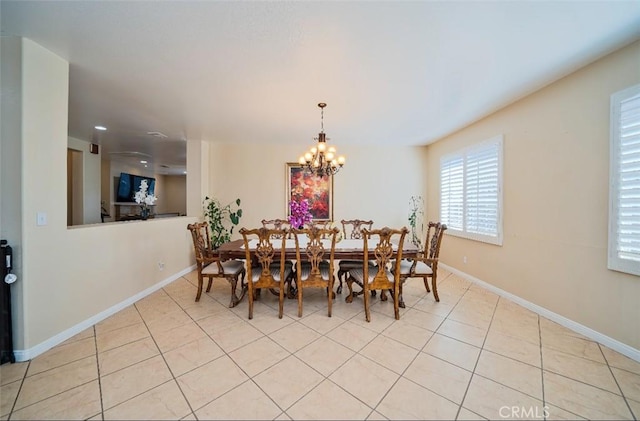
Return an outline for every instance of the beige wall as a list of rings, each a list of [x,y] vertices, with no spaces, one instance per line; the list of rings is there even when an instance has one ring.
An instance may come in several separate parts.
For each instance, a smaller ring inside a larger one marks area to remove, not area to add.
[[[63,340],[90,321],[102,316],[133,297],[157,286],[191,267],[194,263],[191,239],[186,226],[196,218],[182,217],[120,223],[87,225],[67,229],[66,220],[66,178],[68,63],[29,40],[24,39],[22,43],[21,75],[22,79],[22,129],[20,134],[22,147],[22,244],[17,253],[21,256],[22,270],[18,273],[20,288],[18,294],[12,295],[14,308],[19,308],[24,317],[24,325],[18,325],[14,334],[17,359],[30,358]],[[36,212],[46,212],[49,224],[43,226],[36,226]],[[164,270],[160,270],[158,262],[164,263]]]
[[[186,214],[186,175],[156,175],[156,177],[160,182],[162,189],[157,191],[157,195],[161,191],[162,197],[158,196],[156,211],[156,213],[173,213],[177,212],[183,215]]]
[[[409,198],[413,195],[424,195],[425,190],[423,166],[425,147],[358,147],[351,145],[340,145],[337,132],[333,136],[340,152],[347,156],[347,162],[344,168],[334,176],[334,220],[349,219],[372,219],[379,228],[385,225],[396,227],[408,226]],[[286,218],[286,162],[296,162],[296,158],[306,145],[270,145],[266,153],[263,144],[212,144],[210,148],[211,175],[209,179],[210,190],[209,195],[217,197],[223,204],[229,203],[240,197],[243,214],[240,226],[251,227],[261,226],[261,219]]]
[[[429,219],[439,219],[439,160],[442,155],[499,134],[504,134],[504,243],[501,247],[448,236],[443,241],[441,256],[443,262],[492,285],[634,348],[640,350],[640,304],[640,277],[607,270],[607,251],[609,156],[609,107],[611,94],[640,82],[640,42],[636,42],[566,77],[496,113],[428,147],[428,198],[427,213]],[[462,263],[465,255],[468,263]]]
[[[0,36],[0,89],[2,93],[0,97],[1,104],[0,123],[0,238],[7,240],[9,245],[13,248],[13,273],[21,273],[22,269],[22,169],[21,157],[22,153],[21,137],[22,119],[22,80],[21,69],[22,51],[20,38]],[[12,318],[14,331],[24,329],[24,312],[19,302],[16,298],[21,296],[23,291],[23,283],[17,282],[11,285],[12,303]],[[20,347],[22,343],[14,334],[14,347]]]

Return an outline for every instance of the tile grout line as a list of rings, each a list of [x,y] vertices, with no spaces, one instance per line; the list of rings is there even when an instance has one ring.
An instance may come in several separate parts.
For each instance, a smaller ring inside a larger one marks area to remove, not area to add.
[[[177,302],[173,296],[166,291],[164,291],[180,308],[198,327],[212,342],[218,346],[223,353],[223,355],[208,362],[203,365],[208,364],[226,355],[248,378],[247,380],[242,382],[221,395],[212,400],[207,402],[197,409],[197,411],[201,409],[245,383],[252,378],[238,365],[224,348],[220,346],[210,334],[204,330],[200,324],[190,315],[186,312],[184,308]],[[163,352],[162,352],[156,342],[156,345],[175,382],[187,404],[191,410],[191,414],[198,420],[199,419],[191,403],[186,396],[173,371],[167,362]],[[193,372],[202,366],[200,366],[181,374],[181,376]],[[252,343],[262,338],[258,338],[248,343]],[[260,331],[263,335],[268,337],[268,335],[264,335],[264,333]],[[217,302],[221,305],[224,304]],[[231,313],[235,314],[232,310]],[[154,339],[153,338],[155,344],[155,337]],[[214,299],[214,301],[218,301]],[[240,318],[237,314],[238,318]]]
[[[602,347],[600,343],[596,342],[601,353],[613,378],[627,407],[630,412],[630,413],[634,420],[638,420],[628,401],[628,400],[621,387],[618,381],[618,380],[613,372],[612,368],[602,349]]]
[[[539,348],[541,371],[541,382],[542,390],[543,412],[544,420],[546,421],[549,417],[547,409],[547,404],[545,390],[545,383],[543,350],[542,329],[540,315],[536,313],[537,327],[538,325]]]
[[[171,375],[172,379],[180,391],[192,414],[196,419],[198,419],[193,408],[191,404],[184,393],[171,368],[167,362],[165,357],[147,323],[139,308],[134,304],[134,306],[149,333],[150,336],[154,343],[168,370]],[[150,391],[170,382],[172,380],[168,380],[150,389],[128,399],[114,406],[115,407],[134,398]],[[175,299],[162,288],[161,290],[174,301],[187,316],[193,321],[193,318],[189,314],[185,312],[183,308],[179,305]],[[146,359],[148,360],[156,356]],[[184,416],[188,416],[188,414]]]
[[[474,291],[467,286],[462,294],[463,295],[457,295],[460,290],[456,289],[455,293],[452,297],[455,295],[457,299],[454,306],[450,309],[431,335],[420,348],[405,344],[405,343],[392,337],[387,336],[384,332],[389,330],[392,325],[386,327],[379,331],[373,330],[358,323],[358,327],[376,333],[371,340],[366,341],[365,345],[361,347],[343,362],[338,366],[331,366],[331,372],[325,376],[325,375],[316,370],[292,352],[281,346],[280,347],[288,354],[283,358],[288,358],[292,356],[316,372],[318,372],[322,378],[319,383],[306,393],[300,398],[290,405],[287,409],[289,409],[314,390],[325,380],[329,380],[329,382],[359,402],[360,402],[367,408],[371,409],[368,416],[369,417],[375,414],[379,416],[384,416],[376,410],[380,404],[388,395],[402,377],[407,373],[408,369],[416,359],[432,341],[434,336],[438,333],[437,329],[441,327],[443,323],[449,320],[454,320],[449,318],[455,309],[459,309],[466,308],[464,304],[474,304],[476,300],[475,299]],[[396,341],[413,349],[418,351],[418,352],[404,369],[397,379],[387,390],[374,406],[370,406],[354,395],[353,395],[341,386],[329,378],[331,376],[355,358],[357,354],[377,365],[383,366],[370,358],[359,353],[372,342],[381,337],[381,336],[389,340]],[[341,320],[339,324],[330,328],[326,333],[321,333],[315,328],[311,327],[292,317],[291,316],[292,322],[269,333],[265,333],[268,329],[263,330],[252,324],[242,317],[241,313],[232,309],[226,309],[227,311],[232,313],[247,325],[251,327],[261,334],[259,338],[247,342],[240,346],[236,346],[233,350],[227,351],[223,348],[214,340],[212,336],[205,331],[198,321],[197,321],[186,311],[184,305],[187,308],[191,308],[186,301],[186,294],[183,298],[182,292],[178,289],[173,289],[171,293],[166,290],[162,291],[166,296],[176,303],[181,311],[188,316],[188,320],[189,320],[197,325],[199,330],[203,332],[209,340],[210,340],[219,347],[222,353],[220,356],[224,355],[231,359],[234,365],[248,377],[244,381],[217,397],[213,400],[203,405],[203,407],[226,395],[244,385],[246,385],[248,380],[251,380],[253,384],[261,390],[271,402],[275,405],[274,409],[278,408],[281,412],[278,418],[285,416],[288,417],[286,410],[284,410],[263,390],[257,384],[254,379],[257,376],[277,363],[271,365],[253,376],[249,376],[247,372],[243,370],[233,358],[231,358],[230,354],[243,347],[265,338],[277,342],[270,337],[273,333],[291,326],[296,323],[318,334],[319,336],[295,351],[296,352],[316,342],[323,337],[337,344],[343,345],[336,340],[332,339],[329,335],[333,332],[340,326],[344,326],[347,322],[356,323],[355,321],[363,311],[350,315],[350,309],[345,313],[345,317],[335,316],[333,318],[337,317]],[[491,321],[484,334],[484,339],[479,352],[478,357],[475,362],[475,366],[472,370],[470,379],[461,402],[458,406],[456,417],[460,417],[464,402],[468,394],[473,378],[475,377],[491,379],[476,373],[482,353],[486,351],[488,353],[494,353],[494,351],[490,351],[485,348],[489,333],[492,326],[498,326],[497,310],[500,309],[500,303],[507,301],[506,299],[501,301],[499,296],[498,299],[494,305]],[[539,348],[541,364],[542,397],[542,401],[546,409],[547,399],[545,384],[545,378],[553,374],[576,382],[612,393],[610,390],[603,389],[599,386],[595,386],[584,381],[577,380],[561,374],[550,371],[548,375],[545,374],[543,355],[543,347],[542,336],[542,331],[544,327],[544,320],[539,315],[537,316],[538,334],[540,344]],[[171,374],[171,379],[148,390],[152,390],[166,384],[172,380],[177,384],[177,379],[174,373],[169,366],[165,357],[165,352],[161,351],[155,336],[151,334],[148,323],[153,322],[156,318],[147,320],[142,316],[141,309],[146,311],[152,308],[145,307],[144,308],[133,305],[145,326],[150,336],[157,348]],[[101,360],[98,354],[97,331],[97,326],[93,324],[92,328],[94,337],[93,339],[96,355],[96,359],[98,374],[98,382],[100,398],[101,411],[100,415],[104,421],[105,415],[103,397],[103,393],[101,381],[103,377],[100,368],[100,362]],[[613,377],[621,397],[624,399],[626,405],[630,412],[632,419],[638,420],[638,418],[633,412],[630,403],[636,401],[630,398],[627,398],[622,390],[620,383],[613,372],[613,365],[611,365],[604,354],[604,350],[601,344],[598,343],[599,349],[604,358],[610,373]],[[21,393],[25,392],[24,387],[30,369],[31,360],[28,365],[24,373],[21,377],[21,382],[7,419],[9,420],[14,417],[16,412],[15,409]],[[417,303],[421,303],[425,298],[430,296],[427,294],[414,294],[419,297],[411,306],[408,306],[407,311],[418,311],[436,315],[442,317],[434,313],[430,313],[424,309],[416,307]],[[179,387],[183,397],[192,413],[185,415],[186,418],[190,415],[196,419],[200,419],[196,415],[194,411],[181,388]],[[306,315],[311,316],[315,314],[320,314],[327,308],[319,308]],[[188,279],[183,277],[186,283],[184,288],[188,287],[190,291],[193,284]],[[218,305],[218,304],[226,307],[225,303],[220,302],[216,298],[209,296],[210,299]],[[440,333],[439,335],[450,338],[463,344],[468,342],[451,337]],[[522,363],[523,362],[513,358],[499,353],[495,353],[508,359]],[[141,393],[120,403],[114,407],[119,405],[141,395]],[[472,303],[468,300],[464,301],[463,298],[466,297],[474,298],[474,302]],[[41,400],[25,407],[26,408],[50,398],[50,397]],[[510,389],[517,390],[505,384],[497,383]],[[380,314],[380,316],[389,317],[385,314],[387,313],[375,312]],[[551,416],[546,415],[548,411],[545,411],[545,419],[549,419]],[[137,341],[133,341],[119,346],[121,347]],[[450,400],[436,392],[433,392],[445,399]],[[457,322],[464,325],[473,326],[463,322]],[[634,372],[624,369],[619,369],[625,372]],[[195,342],[195,340],[191,340],[187,338],[189,343]],[[197,367],[187,372],[193,372],[199,367]],[[448,280],[450,275],[446,277],[441,281]],[[442,361],[447,361],[435,356],[434,357]],[[174,346],[168,352],[178,348]],[[413,326],[422,327],[417,324],[412,324]],[[417,383],[405,378],[408,381],[417,384]],[[475,413],[475,412],[465,408],[465,410]],[[347,347],[350,351],[354,351],[352,348]],[[64,392],[60,392],[53,396],[59,395]],[[444,282],[440,282],[439,285],[442,286]],[[271,301],[269,304],[264,304],[270,307]],[[192,313],[197,316],[200,313]],[[567,413],[574,413],[571,411],[567,411]],[[431,328],[426,330],[431,332]],[[566,351],[558,350],[564,353]],[[433,391],[427,387],[427,390]],[[377,310],[381,310],[380,306]],[[182,346],[185,344],[181,344],[178,346]],[[182,327],[182,325],[177,327],[178,328]],[[374,305],[379,303],[377,301]],[[214,324],[212,327],[216,328]],[[323,328],[322,331],[327,330]],[[531,364],[525,363],[523,363],[529,365]],[[148,391],[142,393],[148,393]],[[23,409],[22,407],[19,411]],[[320,326],[324,327],[325,325]]]
[[[456,415],[456,420],[459,417],[469,390],[471,384],[476,373],[475,372],[477,368],[479,361],[485,346],[487,337],[492,324],[494,320],[498,305],[500,301],[501,297],[498,297],[494,305],[491,320],[484,336],[483,342],[479,352],[470,378],[458,408]],[[458,306],[463,297],[469,292],[469,286],[465,292],[460,298],[454,307],[454,309]],[[469,409],[466,410],[476,413]],[[483,377],[479,375],[479,373],[478,376]]]
[[[544,386],[544,375],[545,371],[549,371],[555,375],[598,389],[609,393],[616,394],[599,386],[593,385],[582,380],[572,378],[564,374],[555,372],[550,370],[545,370],[544,366],[543,347],[541,316],[538,314],[538,320],[540,339],[540,348],[541,362],[543,386],[543,395],[545,407],[546,408],[547,401]],[[597,363],[597,361],[590,360],[589,358],[581,357],[576,356],[563,350],[561,350],[550,347],[550,349],[558,352],[579,358],[585,359]],[[560,409],[582,418],[584,418],[584,416],[578,414],[573,411],[571,411],[556,405]],[[611,371],[605,356],[605,362],[610,371]],[[600,343],[594,342],[598,345],[601,352]],[[624,399],[624,395],[621,392],[620,396]],[[614,380],[619,387],[616,380],[612,373]],[[630,408],[629,408],[631,414],[634,415]],[[545,416],[545,420],[550,417]],[[625,403],[628,405],[625,398]]]
[[[249,381],[250,381],[268,397],[282,412],[282,414],[288,415],[284,409],[276,402],[273,399],[268,393],[267,394],[254,379],[258,375],[272,367],[272,365],[257,373],[253,376],[251,376],[241,367],[235,361],[224,348],[219,345],[197,322],[192,319],[200,328],[223,352],[235,365],[240,370],[247,376],[247,380],[246,380],[227,391],[221,395],[203,405],[202,407],[198,408],[199,409],[211,403],[241,386]],[[270,334],[265,333],[256,327],[249,321],[246,320],[234,312],[230,311],[234,314],[241,320],[248,325],[259,331],[262,335],[261,337],[251,341],[233,350],[232,352],[236,351],[236,350],[255,342],[265,337],[270,339]],[[271,334],[287,327],[294,323],[298,323],[308,328],[321,335],[321,336],[317,338],[305,346],[307,346],[324,336],[325,336],[316,330],[306,325],[300,321],[292,318],[293,322],[274,331]],[[295,355],[290,351],[282,347],[285,351],[289,353],[289,357],[292,356],[294,357],[304,364],[308,366],[308,364]],[[310,392],[316,388],[314,387],[306,394],[301,397],[298,401],[308,394]],[[314,314],[321,310],[321,308],[309,314]],[[317,372],[313,367],[310,366],[308,367]],[[222,305],[218,300],[214,298],[215,301]],[[294,405],[297,401],[288,406],[290,407]],[[264,305],[272,308],[269,304],[264,304]],[[198,367],[190,371],[189,371],[190,372],[195,371]],[[194,416],[197,418],[194,410],[193,412]],[[347,321],[344,319],[343,323]],[[322,373],[318,373],[323,376]],[[180,308],[184,311],[182,307]],[[178,305],[180,304],[176,302]],[[217,359],[221,357],[215,358]],[[189,405],[191,407],[190,402]],[[185,398],[186,401],[186,395]]]
[[[21,392],[25,381],[27,376],[27,374],[31,364],[31,360],[29,360],[27,364],[27,366],[21,380],[20,379],[21,383],[17,393],[16,394],[13,404],[7,418],[7,420],[11,420],[14,412],[16,404]]]
[[[100,400],[100,415],[102,420],[104,421],[104,405],[102,393],[101,375],[100,368],[100,359],[98,349],[97,338],[97,334],[95,324],[92,327],[94,339],[94,343],[96,355],[96,360],[97,376]]]
[[[113,372],[108,374],[109,375],[113,374],[133,366],[142,362],[147,361],[158,356],[161,356],[169,371],[171,375],[173,381],[175,381],[187,404],[191,410],[191,413],[195,415],[191,406],[191,405],[182,391],[165,358],[153,335],[149,329],[149,325],[140,312],[140,310],[134,303],[133,305],[148,332],[149,332],[149,336],[158,350],[158,354],[135,363],[119,369]],[[138,397],[170,382],[172,380],[168,380],[155,386],[150,389],[146,390],[123,401],[107,409],[112,409],[117,407]],[[102,386],[100,392],[100,400],[102,407],[102,418],[104,421],[104,406],[102,403]],[[126,345],[140,341],[146,339],[146,337],[132,342],[127,343],[111,349],[116,349]],[[96,336],[96,344],[97,342],[97,334]]]
[[[419,349],[417,353],[411,361],[403,371],[383,395],[373,409],[377,413],[382,415],[377,409],[381,402],[387,397],[389,393],[397,384],[401,378],[406,380],[423,388],[425,387],[416,383],[412,380],[404,377],[404,375],[413,362],[417,359],[420,354],[435,335],[437,330],[444,322],[455,306],[449,311],[446,317],[445,316],[436,329],[423,346]],[[364,355],[360,355],[365,358],[366,358],[374,363],[384,367],[384,366]],[[430,390],[433,393],[444,398],[450,401],[449,399],[427,388],[424,389]],[[371,342],[381,335],[387,337],[383,334],[384,330],[374,338],[369,343]],[[430,292],[425,293],[425,297],[421,298],[421,300],[425,298],[430,294],[434,294],[431,290]],[[415,308],[415,304],[409,307],[414,310],[421,311]],[[424,329],[430,332],[432,330]],[[457,305],[460,299],[458,299]],[[396,340],[392,338],[388,339]],[[385,367],[391,371],[389,368]]]

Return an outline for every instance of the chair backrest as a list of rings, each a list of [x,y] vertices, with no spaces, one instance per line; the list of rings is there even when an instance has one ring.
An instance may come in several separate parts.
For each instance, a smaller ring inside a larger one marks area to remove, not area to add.
[[[429,247],[425,251],[425,257],[432,259],[437,259],[439,256],[440,247],[442,240],[444,232],[447,228],[446,225],[439,222],[429,222],[428,225],[427,235],[425,245],[425,247]]]
[[[407,228],[397,229],[392,229],[388,227],[372,230],[362,229],[364,254],[363,265],[365,275],[363,279],[368,279],[369,260],[373,260],[378,268],[390,269],[397,286],[398,285],[400,274],[400,262],[402,258],[402,254],[405,236],[409,232]],[[386,270],[377,270],[373,283],[380,282],[388,282]]]
[[[329,229],[312,226],[301,230],[291,230],[295,240],[297,273],[302,274],[301,267],[302,262],[309,262],[310,266],[310,274],[306,280],[322,280],[320,268],[320,264],[328,258],[330,267],[329,274],[334,274],[334,258],[337,234],[340,232],[338,228]],[[305,238],[307,240],[301,253],[301,238]]]
[[[190,224],[186,227],[191,233],[193,241],[195,254],[197,262],[200,263],[207,257],[211,256],[212,252],[211,243],[209,233],[208,224],[206,221],[201,223],[196,223]]]
[[[264,219],[261,221],[264,228],[271,229],[280,230],[284,229],[289,230],[291,229],[291,225],[289,221],[281,219],[272,219],[270,220]],[[290,238],[290,236],[286,237]]]
[[[328,221],[313,221],[306,223],[305,224],[304,229],[311,229],[315,228],[323,230],[329,230],[333,229],[331,227],[332,221],[326,220]],[[326,235],[325,233],[321,238],[326,238],[324,235]]]
[[[247,229],[243,228],[239,231],[243,238],[246,258],[246,262],[253,262],[257,263],[258,267],[253,267],[253,264],[247,264],[248,279],[250,283],[256,279],[258,283],[278,283],[282,280],[283,281],[285,262],[286,235],[288,231],[283,229],[270,229],[262,227],[255,229]],[[280,278],[276,280],[273,276],[272,267],[273,262],[280,265]],[[256,270],[260,270],[259,278],[252,272]],[[251,240],[257,240],[256,244],[251,243]],[[254,245],[254,249],[250,247]]]
[[[364,228],[371,230],[372,229],[373,221],[371,220],[362,220],[357,219],[353,220],[341,220],[343,231],[345,238],[356,239],[363,239],[362,230]],[[349,227],[350,232],[346,232]]]

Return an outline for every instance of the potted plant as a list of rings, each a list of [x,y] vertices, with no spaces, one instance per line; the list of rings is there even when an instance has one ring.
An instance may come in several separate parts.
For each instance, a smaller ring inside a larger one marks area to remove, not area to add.
[[[410,206],[408,218],[409,225],[411,226],[411,240],[413,244],[417,246],[420,251],[422,251],[423,247],[421,240],[423,230],[424,204],[422,196],[411,196],[409,202]]]
[[[242,216],[242,209],[239,208],[241,201],[239,198],[232,203],[222,206],[218,199],[206,196],[203,203],[205,218],[209,225],[211,237],[211,244],[213,249],[217,250],[224,242],[230,242],[234,227],[239,224],[240,219]]]

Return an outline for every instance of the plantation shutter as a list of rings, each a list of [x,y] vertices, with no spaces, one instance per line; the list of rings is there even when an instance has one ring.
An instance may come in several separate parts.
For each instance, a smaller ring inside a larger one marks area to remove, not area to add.
[[[470,233],[498,237],[499,204],[498,200],[499,190],[499,143],[492,142],[480,148],[471,150],[466,155],[466,231]]]
[[[610,238],[609,263],[610,268],[640,275],[640,86],[630,91],[624,91],[617,96],[612,96],[612,192],[611,196],[612,204],[612,211],[610,217],[610,235],[614,240]]]
[[[447,225],[448,229],[463,230],[463,214],[464,210],[463,206],[464,192],[464,167],[463,156],[461,155],[441,159],[441,222]]]
[[[503,136],[500,135],[452,154],[443,156],[440,161],[440,221],[447,225],[447,234],[498,245],[502,245],[502,152]]]

